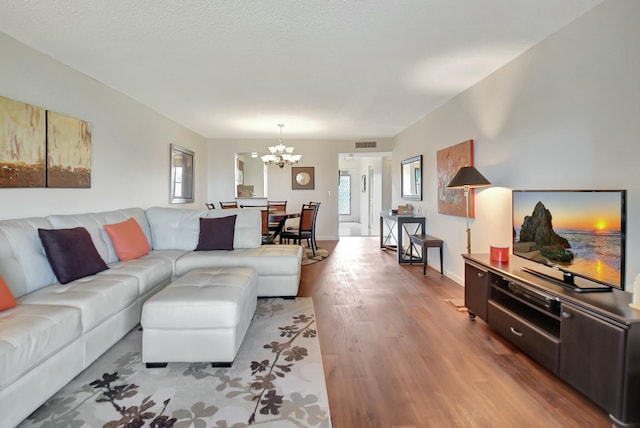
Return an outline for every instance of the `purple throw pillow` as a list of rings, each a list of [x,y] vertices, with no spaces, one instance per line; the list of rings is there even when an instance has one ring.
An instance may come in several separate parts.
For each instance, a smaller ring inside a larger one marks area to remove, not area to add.
[[[200,228],[198,245],[194,251],[221,250],[233,250],[234,234],[236,215],[217,218],[200,218]]]
[[[69,229],[38,229],[38,233],[50,264],[58,280],[62,285],[80,278],[98,273],[109,268],[99,254],[88,231],[83,226]]]

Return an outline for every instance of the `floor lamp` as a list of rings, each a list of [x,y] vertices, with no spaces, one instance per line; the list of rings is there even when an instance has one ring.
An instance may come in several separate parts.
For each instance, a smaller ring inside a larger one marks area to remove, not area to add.
[[[449,183],[447,187],[450,188],[462,188],[464,193],[466,204],[466,223],[467,245],[467,254],[471,254],[471,237],[469,223],[469,195],[470,189],[478,187],[486,187],[492,185],[474,166],[465,166],[460,169]]]

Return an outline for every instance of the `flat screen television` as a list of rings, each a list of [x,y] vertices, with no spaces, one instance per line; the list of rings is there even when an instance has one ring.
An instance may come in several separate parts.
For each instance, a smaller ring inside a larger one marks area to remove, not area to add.
[[[609,291],[613,288],[624,290],[626,246],[625,242],[626,222],[626,190],[512,190],[513,245],[512,250],[515,255],[554,269],[530,267],[523,268],[528,272],[570,287],[578,292],[601,291]]]

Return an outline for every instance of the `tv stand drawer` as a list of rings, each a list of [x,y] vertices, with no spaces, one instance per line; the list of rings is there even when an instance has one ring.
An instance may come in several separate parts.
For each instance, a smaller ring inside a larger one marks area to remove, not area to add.
[[[516,314],[506,309],[497,303],[490,300],[488,303],[488,323],[490,327],[545,367],[554,373],[558,372],[560,340],[550,335]]]

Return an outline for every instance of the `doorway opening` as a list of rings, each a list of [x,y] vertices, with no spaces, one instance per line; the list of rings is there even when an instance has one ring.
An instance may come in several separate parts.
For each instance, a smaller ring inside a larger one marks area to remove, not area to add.
[[[379,236],[379,214],[388,203],[390,199],[391,185],[388,168],[390,161],[391,154],[384,152],[369,153],[340,153],[339,158],[338,216],[339,220],[339,237],[348,236]]]

